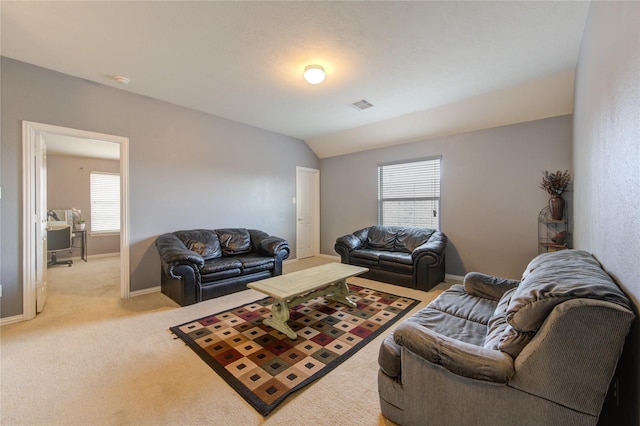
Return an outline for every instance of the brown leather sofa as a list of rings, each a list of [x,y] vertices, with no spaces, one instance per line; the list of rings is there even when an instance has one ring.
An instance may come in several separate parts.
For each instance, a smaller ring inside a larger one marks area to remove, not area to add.
[[[161,259],[162,268],[161,291],[180,305],[184,306],[246,289],[246,284],[255,281],[282,274],[282,263],[290,254],[288,242],[282,238],[271,236],[260,230],[237,228],[211,230],[203,229],[180,231],[164,234],[156,239],[155,244]]]
[[[427,291],[445,279],[445,250],[448,240],[445,234],[433,229],[390,226],[371,226],[341,237],[337,239],[334,248],[336,252],[340,254],[342,263],[365,267],[370,270],[361,277]]]

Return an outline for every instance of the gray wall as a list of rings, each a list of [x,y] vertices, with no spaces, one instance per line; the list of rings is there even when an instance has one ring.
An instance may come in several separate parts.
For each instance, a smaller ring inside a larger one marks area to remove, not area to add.
[[[90,172],[98,172],[119,173],[119,161],[47,154],[47,199],[48,209],[80,209],[82,216],[86,221],[87,237],[87,252],[89,256],[94,255],[116,253],[120,252],[120,235],[93,235],[89,232],[91,223],[90,178]],[[58,253],[58,258],[64,258],[69,257],[68,253],[62,252]],[[74,250],[72,256],[80,256],[79,250]]]
[[[291,201],[295,194],[295,166],[318,168],[318,159],[303,141],[217,117],[33,66],[3,57],[1,64],[1,167],[2,198],[0,230],[2,249],[2,318],[22,313],[22,214],[21,121],[25,120],[129,137],[130,205],[130,274],[132,291],[157,286],[160,280],[160,263],[154,244],[155,237],[164,232],[193,228],[240,227],[256,228],[288,239],[294,254],[296,228],[295,207]]]
[[[582,42],[576,77],[574,129],[575,207],[575,247],[591,251],[632,300],[636,308],[640,299],[640,2],[592,2]],[[640,375],[638,365],[640,358],[640,331],[636,319],[629,336],[619,368],[620,390],[619,394],[620,408],[613,410],[616,416],[609,416],[610,424],[623,425],[640,425]]]
[[[377,165],[383,163],[442,155],[441,229],[450,239],[446,254],[446,270],[448,274],[462,275],[470,271],[478,271],[504,277],[519,278],[527,264],[537,253],[537,220],[539,211],[549,203],[547,193],[538,188],[542,170],[553,171],[571,169],[572,116],[564,116],[432,139],[414,143],[329,158],[321,159],[321,253],[336,255],[333,246],[337,237],[377,223]]]

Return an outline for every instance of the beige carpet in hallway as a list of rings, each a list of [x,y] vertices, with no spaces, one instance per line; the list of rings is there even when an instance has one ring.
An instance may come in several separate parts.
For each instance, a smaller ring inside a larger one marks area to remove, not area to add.
[[[262,298],[260,293],[249,290],[182,308],[159,292],[123,300],[119,298],[119,258],[92,258],[86,263],[76,259],[72,268],[60,266],[49,269],[50,291],[45,309],[34,320],[3,326],[0,331],[0,424],[5,425],[329,425],[343,424],[372,426],[389,424],[380,413],[377,391],[377,354],[380,343],[389,330],[326,376],[290,397],[267,418],[263,418],[231,388],[188,347],[169,332],[168,327]],[[443,283],[429,293],[358,278],[349,280],[364,286],[410,297],[424,301],[415,309],[423,307],[447,286]],[[331,261],[322,257],[285,263],[285,273]]]

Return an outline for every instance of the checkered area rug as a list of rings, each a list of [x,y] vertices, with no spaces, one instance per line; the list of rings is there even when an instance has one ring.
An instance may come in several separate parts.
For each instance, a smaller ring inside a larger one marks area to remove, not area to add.
[[[350,299],[358,303],[356,308],[319,297],[293,307],[288,324],[298,335],[297,340],[292,340],[282,333],[262,323],[263,319],[270,317],[273,298],[267,298],[170,328],[172,332],[180,338],[262,415],[266,416],[289,395],[328,373],[381,333],[417,305],[420,301],[350,284]]]

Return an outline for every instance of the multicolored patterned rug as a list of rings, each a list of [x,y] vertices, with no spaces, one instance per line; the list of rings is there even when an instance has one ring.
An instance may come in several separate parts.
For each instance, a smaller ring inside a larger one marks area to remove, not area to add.
[[[420,301],[350,284],[350,297],[358,306],[354,308],[319,297],[293,307],[288,324],[298,335],[297,340],[292,340],[282,333],[262,323],[263,319],[269,317],[273,298],[267,298],[170,328],[172,332],[180,338],[262,415],[266,416],[289,395],[328,373],[376,337],[413,308]]]

